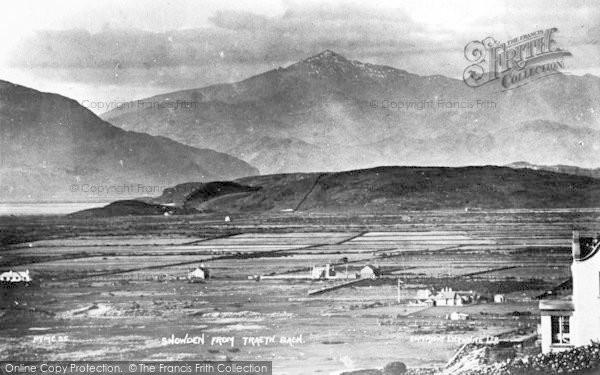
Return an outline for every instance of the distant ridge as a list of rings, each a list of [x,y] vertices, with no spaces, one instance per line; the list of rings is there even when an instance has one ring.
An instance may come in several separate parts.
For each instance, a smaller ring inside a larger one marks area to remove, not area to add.
[[[571,174],[581,176],[586,176],[596,178],[600,178],[600,168],[590,169],[573,166],[565,165],[537,165],[522,161],[509,164],[506,166],[513,168],[524,168],[536,170],[542,170],[555,172],[560,173]]]
[[[216,212],[226,214],[240,212],[277,212],[281,211],[367,213],[451,209],[467,210],[504,209],[535,209],[596,207],[600,206],[600,179],[538,170],[489,166],[456,168],[442,167],[382,167],[333,173],[281,174],[245,177],[228,184],[221,182],[214,186],[230,186],[219,191],[208,184],[186,184],[167,189],[163,195],[145,202],[149,204],[161,204],[185,209],[184,213],[197,212]],[[195,186],[197,190],[188,191]]]
[[[217,179],[230,179],[259,173],[257,169],[232,156],[208,149],[200,149],[165,138],[124,130],[107,123],[73,100],[59,95],[41,92],[0,80],[0,201],[82,201],[120,199],[149,194],[155,195],[167,186],[191,180],[207,181]]]

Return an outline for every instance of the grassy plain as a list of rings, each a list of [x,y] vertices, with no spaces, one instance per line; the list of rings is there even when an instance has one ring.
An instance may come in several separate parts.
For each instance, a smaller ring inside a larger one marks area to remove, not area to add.
[[[406,211],[389,215],[289,213],[233,216],[229,224],[219,215],[85,219],[53,216],[0,217],[3,244],[0,253],[0,269],[30,270],[34,280],[32,286],[0,289],[0,360],[45,359],[49,360],[104,359],[170,360],[189,359],[273,360],[275,374],[335,373],[355,369],[381,367],[392,361],[402,361],[411,366],[443,366],[465,340],[534,329],[538,322],[536,296],[569,277],[571,229],[598,232],[600,210],[588,209],[566,210],[431,211],[423,212]],[[505,293],[510,302],[500,305],[490,303],[460,307],[414,307],[407,304],[418,288],[445,288],[475,291],[488,299],[495,293]],[[348,258],[348,270],[352,274],[368,263],[383,268],[385,277],[312,297],[307,292],[339,281],[314,281],[306,278],[310,266],[332,262],[338,271],[345,272],[344,258]],[[202,262],[209,266],[213,277],[205,283],[191,284],[184,280],[186,273]],[[468,313],[470,320],[460,322],[445,320],[445,316],[455,311]],[[292,275],[296,278],[260,280],[248,279],[256,275]],[[177,344],[168,339],[198,337],[197,343]],[[399,305],[396,279],[402,280]]]

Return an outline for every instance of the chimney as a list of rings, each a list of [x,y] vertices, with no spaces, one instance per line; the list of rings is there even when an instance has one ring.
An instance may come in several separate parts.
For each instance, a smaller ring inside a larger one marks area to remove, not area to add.
[[[579,260],[581,259],[580,238],[579,231],[574,230],[572,234],[572,255],[574,260]]]

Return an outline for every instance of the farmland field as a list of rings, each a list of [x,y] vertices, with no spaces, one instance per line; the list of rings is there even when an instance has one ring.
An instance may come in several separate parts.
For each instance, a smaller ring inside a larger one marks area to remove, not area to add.
[[[86,220],[54,216],[0,217],[3,244],[0,253],[0,270],[30,270],[34,281],[32,286],[0,289],[0,360],[48,359],[178,360],[189,359],[273,360],[275,374],[337,373],[362,368],[379,368],[392,361],[401,361],[412,367],[440,367],[448,361],[464,341],[474,337],[499,336],[515,330],[534,330],[538,322],[535,297],[569,278],[571,229],[592,233],[600,230],[600,210],[528,210],[403,212],[396,215],[308,214],[304,213],[234,216],[229,224],[217,215],[99,219]],[[428,307],[408,305],[418,288],[440,289],[448,285],[456,290],[473,291],[485,298],[478,304],[455,307]],[[385,274],[381,279],[361,281],[348,287],[309,297],[308,292],[344,281],[345,272],[352,276],[367,264],[379,265]],[[316,281],[309,278],[310,267],[332,263],[342,280]],[[202,262],[210,268],[212,278],[203,283],[187,283],[186,274]],[[465,312],[471,319],[458,323],[444,318],[453,312]],[[497,292],[508,296],[505,304],[483,303]],[[178,343],[186,337],[194,342]]]

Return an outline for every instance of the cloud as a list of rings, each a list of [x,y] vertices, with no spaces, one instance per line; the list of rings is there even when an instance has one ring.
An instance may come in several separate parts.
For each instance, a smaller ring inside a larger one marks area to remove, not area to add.
[[[259,32],[260,30],[264,30],[268,28],[272,22],[272,20],[265,16],[256,14],[249,12],[243,12],[229,10],[225,11],[218,11],[209,19],[216,27],[238,31],[244,31]]]
[[[387,54],[396,49],[400,52],[415,43],[424,41],[423,29],[402,12],[397,10],[389,11],[371,10],[355,5],[326,5],[319,4],[310,6],[291,6],[281,16],[273,17],[248,12],[225,10],[217,11],[209,18],[210,26],[202,28],[161,32],[107,28],[94,34],[82,29],[38,32],[19,46],[12,59],[13,65],[28,67],[128,69],[142,67],[146,68],[170,66],[204,66],[208,64],[239,63],[290,62],[319,52],[328,48],[357,57],[373,56]]]
[[[85,7],[77,6],[76,19],[52,22],[52,30],[40,31],[20,40],[10,57],[11,67],[42,75],[52,74],[55,79],[100,84],[162,87],[166,89],[199,87],[210,84],[236,81],[272,68],[286,65],[328,49],[333,50],[351,59],[393,66],[420,74],[442,74],[459,78],[467,63],[463,55],[464,46],[472,40],[492,36],[501,41],[542,28],[559,27],[559,45],[573,52],[572,70],[598,68],[598,30],[600,10],[589,0],[572,0],[567,10],[561,0],[534,0],[524,3],[513,0],[492,0],[485,5],[473,0],[435,0],[425,3],[420,1],[363,3],[349,2],[320,2],[283,0],[280,11],[265,10],[255,2],[243,2],[233,10],[210,3],[200,6],[198,2],[184,1],[172,6],[151,0],[147,2],[134,2],[133,10],[115,2],[108,8],[98,2],[87,14]],[[84,18],[96,26],[88,28],[82,26]],[[70,24],[80,28],[69,29]]]

